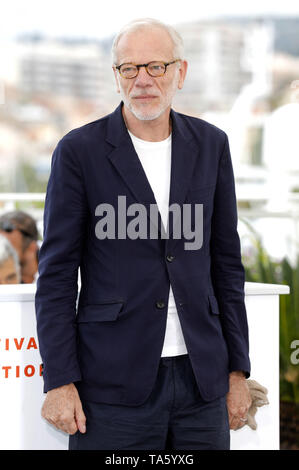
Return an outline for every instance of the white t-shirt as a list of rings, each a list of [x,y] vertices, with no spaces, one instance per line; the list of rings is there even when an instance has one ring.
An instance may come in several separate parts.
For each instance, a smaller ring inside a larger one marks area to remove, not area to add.
[[[171,170],[171,134],[167,139],[157,142],[149,142],[138,138],[128,131],[133,143],[136,152],[141,162],[155,197],[165,230],[167,228],[169,204],[170,178]],[[170,286],[167,320],[166,330],[162,352],[161,356],[174,356],[188,353],[186,347],[176,307],[171,284]]]

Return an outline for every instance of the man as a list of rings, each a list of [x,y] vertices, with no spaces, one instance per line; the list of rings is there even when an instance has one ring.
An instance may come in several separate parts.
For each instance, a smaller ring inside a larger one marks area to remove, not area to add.
[[[7,238],[1,235],[0,236],[0,284],[16,284],[20,283],[20,268],[19,263],[18,256],[15,250]]]
[[[0,218],[0,233],[8,239],[15,249],[18,255],[21,267],[21,283],[33,283],[37,274],[38,268],[38,252],[39,248],[37,243],[38,237],[38,232],[35,220],[27,213],[19,210],[15,210],[3,214]]]
[[[36,300],[37,326],[41,353],[44,364],[44,390],[47,394],[41,415],[51,423],[70,434],[69,449],[229,449],[229,427],[236,429],[245,418],[251,402],[246,380],[250,373],[247,321],[244,300],[244,269],[241,262],[233,172],[227,137],[223,131],[202,120],[177,113],[170,107],[175,92],[183,87],[187,69],[180,37],[174,29],[155,20],[145,19],[130,23],[116,37],[113,46],[113,67],[117,88],[123,100],[114,112],[103,118],[68,133],[59,143],[54,152],[44,214],[44,240],[40,252]],[[175,237],[175,230],[180,224],[177,215],[167,217],[168,204],[181,208],[186,203],[194,209],[197,204],[203,204],[203,239],[201,249],[185,249],[186,236]],[[147,220],[146,237],[133,238],[131,218],[126,227],[132,236],[124,234],[123,222],[117,220],[116,237],[111,228],[114,224],[111,206],[120,212],[124,197],[129,216],[142,205],[147,211],[139,226]],[[160,226],[159,238],[149,236],[157,221],[149,209],[157,203]],[[77,276],[79,266],[81,277],[80,296],[77,300]],[[102,237],[103,219],[112,236]],[[168,222],[169,237],[161,236]],[[109,218],[98,219],[106,211]]]

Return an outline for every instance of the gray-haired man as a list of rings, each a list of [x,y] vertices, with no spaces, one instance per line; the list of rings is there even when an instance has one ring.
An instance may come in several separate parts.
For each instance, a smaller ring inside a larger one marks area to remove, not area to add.
[[[51,423],[70,434],[70,449],[228,449],[230,444],[229,427],[237,428],[246,415],[251,400],[245,378],[249,377],[248,336],[244,294],[244,272],[240,255],[233,175],[227,136],[223,131],[202,120],[174,112],[171,105],[175,92],[183,87],[187,69],[180,37],[174,29],[159,22],[145,19],[131,23],[116,37],[113,47],[113,67],[117,88],[123,101],[112,114],[73,131],[63,138],[55,151],[45,210],[45,239],[40,251],[39,275],[36,301],[39,341],[43,358],[46,399],[41,413]],[[96,208],[100,202],[113,204],[123,194],[133,203],[140,202],[146,207],[156,202],[166,228],[169,202],[181,206],[186,201],[192,207],[204,203],[203,248],[186,251],[182,240],[136,239],[97,240],[94,231]],[[75,311],[77,271],[80,264],[82,282],[77,317]]]

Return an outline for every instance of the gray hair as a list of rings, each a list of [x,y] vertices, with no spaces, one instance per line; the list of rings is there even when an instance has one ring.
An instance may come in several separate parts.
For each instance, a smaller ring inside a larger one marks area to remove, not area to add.
[[[21,277],[21,272],[18,255],[16,251],[8,239],[4,236],[0,234],[0,266],[6,261],[10,258],[12,257],[14,262],[17,274],[18,280],[20,283]]]
[[[183,59],[184,55],[184,47],[183,40],[180,34],[176,31],[174,27],[152,18],[140,18],[132,21],[123,26],[114,39],[112,46],[111,52],[112,60],[113,64],[117,65],[117,49],[118,43],[120,39],[123,35],[140,29],[147,28],[158,27],[166,31],[170,36],[173,42],[173,53],[175,58]]]

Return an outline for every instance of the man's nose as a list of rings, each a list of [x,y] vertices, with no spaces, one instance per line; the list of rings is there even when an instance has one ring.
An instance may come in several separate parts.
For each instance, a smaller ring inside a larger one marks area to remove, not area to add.
[[[153,79],[147,72],[145,66],[143,66],[139,68],[139,72],[135,80],[135,85],[143,86],[146,85],[150,85],[153,83]]]

